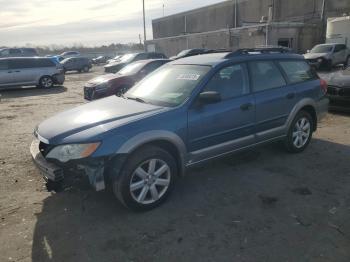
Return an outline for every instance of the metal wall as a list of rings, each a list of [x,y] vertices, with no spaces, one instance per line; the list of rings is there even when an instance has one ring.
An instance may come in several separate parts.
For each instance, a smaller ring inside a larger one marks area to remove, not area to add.
[[[266,28],[263,23],[259,25],[262,16],[268,17],[270,5],[272,8],[272,22],[268,36],[268,45],[277,45],[281,39],[289,39],[294,50],[301,53],[309,49],[314,45],[323,41],[325,32],[321,18],[323,0],[232,0],[205,7],[157,19],[152,21],[153,29],[153,40],[146,42],[153,45],[157,51],[163,52],[169,56],[177,54],[181,50],[200,47],[212,49],[224,48],[229,49],[252,47],[266,44]],[[340,16],[347,12],[350,12],[350,0],[326,0],[324,17]]]
[[[203,32],[212,31],[227,28],[240,27],[246,25],[258,23],[263,16],[268,16],[269,5],[273,7],[273,21],[289,21],[312,22],[318,22],[321,16],[323,0],[229,0],[221,3],[157,19],[152,21],[153,33],[153,39]],[[325,17],[341,16],[345,13],[350,13],[350,0],[326,0],[325,13]],[[237,7],[234,6],[237,1]],[[237,18],[234,17],[237,13]]]

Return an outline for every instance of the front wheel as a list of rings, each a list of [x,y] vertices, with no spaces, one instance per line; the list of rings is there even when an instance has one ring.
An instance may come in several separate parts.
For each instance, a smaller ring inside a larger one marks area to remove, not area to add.
[[[126,162],[119,175],[113,179],[113,191],[117,198],[127,207],[136,211],[145,211],[154,208],[164,202],[172,189],[177,172],[177,166],[174,157],[166,151],[161,148],[154,146],[145,146],[132,154]]]
[[[312,137],[313,127],[313,120],[311,116],[308,112],[304,111],[300,111],[296,116],[293,121],[289,129],[285,142],[286,148],[289,152],[294,153],[299,153],[305,150],[308,145],[310,142]]]
[[[40,78],[39,82],[39,86],[42,88],[49,88],[53,87],[54,83],[52,77],[48,76],[44,76]]]
[[[345,68],[350,67],[350,56],[347,57],[344,67],[345,65]]]
[[[89,72],[89,67],[88,66],[84,66],[82,70],[82,71],[86,73]]]

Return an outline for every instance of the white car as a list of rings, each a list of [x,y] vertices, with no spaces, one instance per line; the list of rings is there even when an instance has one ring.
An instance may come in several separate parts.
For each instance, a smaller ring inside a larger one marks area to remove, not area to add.
[[[77,57],[81,55],[80,52],[76,51],[68,51],[63,53],[59,56],[61,56],[65,58]]]
[[[304,55],[305,59],[309,62],[309,64],[317,68],[326,68],[330,70],[334,65],[342,64],[346,66],[350,65],[350,51],[345,44],[339,44],[333,43],[335,44],[319,44],[314,47]]]

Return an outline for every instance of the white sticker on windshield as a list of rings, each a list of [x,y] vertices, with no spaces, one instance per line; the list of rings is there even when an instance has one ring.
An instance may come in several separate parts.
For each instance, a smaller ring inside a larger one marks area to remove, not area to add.
[[[196,74],[181,74],[175,79],[180,80],[186,80],[195,81],[199,79],[200,75]]]

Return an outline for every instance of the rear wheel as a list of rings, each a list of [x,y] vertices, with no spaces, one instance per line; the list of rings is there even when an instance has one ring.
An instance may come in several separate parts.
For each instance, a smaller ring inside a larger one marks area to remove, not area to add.
[[[286,148],[289,152],[294,153],[298,153],[304,151],[310,142],[312,137],[313,127],[314,126],[312,117],[311,116],[308,112],[304,111],[300,111],[296,116],[293,121],[289,129],[285,142]]]
[[[39,86],[42,88],[49,88],[53,87],[54,83],[52,77],[48,76],[44,76],[40,78],[39,82]]]
[[[350,65],[350,56],[348,56],[344,66],[347,67],[349,67]]]
[[[154,208],[164,202],[173,187],[174,182],[177,172],[177,166],[175,160],[171,154],[161,148],[154,146],[145,146],[132,154],[126,162],[119,175],[113,180],[113,191],[117,198],[127,207],[136,211],[145,211]]]

